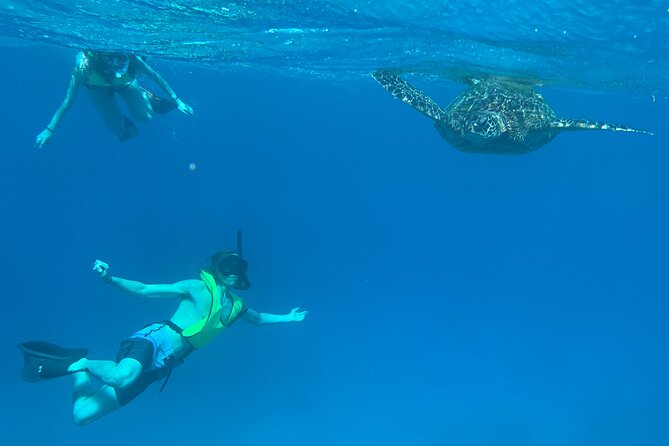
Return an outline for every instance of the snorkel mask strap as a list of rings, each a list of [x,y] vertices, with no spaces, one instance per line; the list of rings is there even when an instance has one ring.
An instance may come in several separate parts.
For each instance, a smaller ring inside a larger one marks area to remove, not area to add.
[[[246,273],[248,267],[248,263],[244,260],[243,256],[242,247],[242,233],[241,229],[237,229],[237,254],[242,263],[243,267],[243,272],[240,276],[240,280],[244,283],[239,283],[234,287],[237,289],[248,290],[251,286]]]

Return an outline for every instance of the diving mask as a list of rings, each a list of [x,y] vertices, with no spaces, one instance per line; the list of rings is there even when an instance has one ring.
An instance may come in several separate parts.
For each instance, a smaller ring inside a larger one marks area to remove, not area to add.
[[[245,274],[248,268],[248,264],[246,260],[242,259],[239,255],[235,254],[229,254],[218,261],[217,266],[218,271],[223,275],[235,275],[241,278]]]
[[[104,61],[109,67],[109,69],[117,79],[122,77],[128,72],[130,59],[128,55],[120,53],[111,53],[105,54],[102,57]]]

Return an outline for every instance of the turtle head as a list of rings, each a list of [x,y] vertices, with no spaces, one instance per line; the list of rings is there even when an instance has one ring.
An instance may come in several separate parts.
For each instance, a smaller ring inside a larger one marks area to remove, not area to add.
[[[463,127],[463,136],[471,142],[477,144],[484,144],[493,141],[506,131],[506,127],[499,113],[492,111],[481,111],[467,114],[466,120]]]

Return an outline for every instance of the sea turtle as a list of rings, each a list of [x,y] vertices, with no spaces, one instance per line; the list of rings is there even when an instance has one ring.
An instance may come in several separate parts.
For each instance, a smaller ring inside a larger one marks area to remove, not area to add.
[[[631,128],[621,125],[608,124],[582,120],[558,118],[542,97],[531,86],[507,80],[491,79],[471,81],[469,87],[444,109],[422,92],[389,70],[382,70],[372,73],[373,78],[394,97],[403,101],[433,120],[436,128],[442,137],[456,148],[464,152],[496,154],[524,154],[535,150],[552,140],[562,130],[603,130],[652,134],[646,131]]]

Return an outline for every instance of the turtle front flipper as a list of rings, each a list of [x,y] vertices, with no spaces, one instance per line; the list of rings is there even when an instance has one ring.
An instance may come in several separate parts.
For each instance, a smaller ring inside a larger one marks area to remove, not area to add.
[[[603,123],[592,121],[561,118],[549,123],[548,127],[560,130],[599,130],[619,132],[641,133],[643,134],[654,135],[654,133],[644,130],[633,128],[623,125]]]
[[[394,97],[411,106],[433,120],[438,121],[442,121],[446,115],[445,111],[435,102],[424,93],[395,74],[387,70],[380,70],[372,73],[372,76],[380,85]]]

